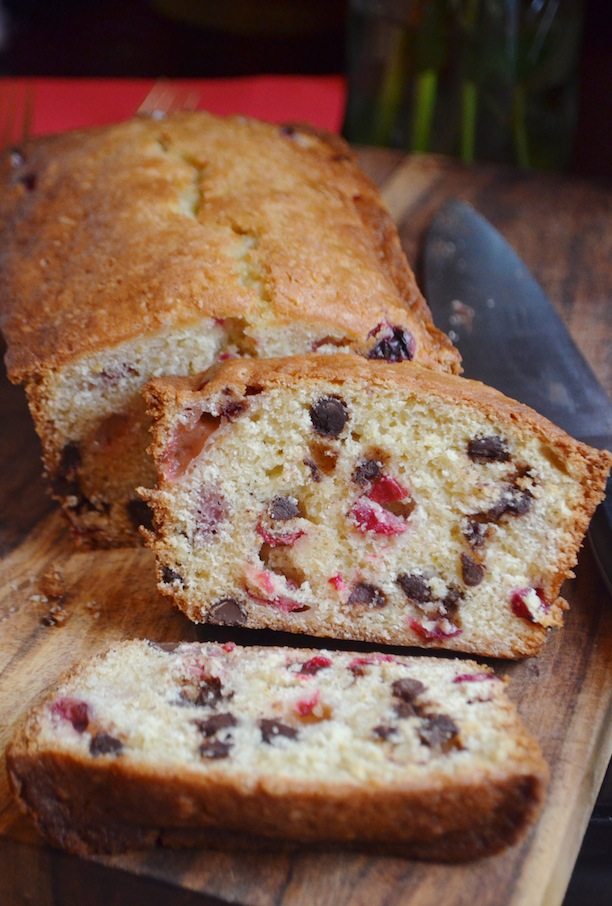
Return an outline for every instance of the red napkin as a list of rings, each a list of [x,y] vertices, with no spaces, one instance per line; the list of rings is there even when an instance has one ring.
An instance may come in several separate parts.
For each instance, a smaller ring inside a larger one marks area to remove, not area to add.
[[[346,94],[345,79],[341,76],[256,76],[239,78],[194,80],[174,80],[163,83],[170,91],[174,88],[180,96],[193,95],[198,108],[218,114],[245,114],[273,122],[304,121],[337,133],[341,128]],[[33,115],[31,135],[47,134],[86,126],[104,124],[124,119],[134,114],[155,83],[148,79],[79,79],[35,78],[21,79],[0,79],[3,94],[13,87],[18,103],[25,101],[26,92],[31,90],[33,98]]]

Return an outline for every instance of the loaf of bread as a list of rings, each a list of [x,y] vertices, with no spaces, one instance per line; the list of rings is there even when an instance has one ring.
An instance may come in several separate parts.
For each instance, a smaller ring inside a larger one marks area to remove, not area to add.
[[[557,595],[570,573],[590,518],[602,495],[612,456],[579,443],[528,408],[479,383],[422,369],[411,363],[393,365],[343,355],[226,362],[195,379],[157,379],[146,390],[155,423],[153,449],[160,487],[144,495],[154,511],[156,531],[148,537],[157,557],[159,586],[194,621],[233,624],[395,644],[452,648],[501,658],[535,654],[540,648],[550,627],[560,626],[565,602]]]
[[[513,843],[537,811],[548,773],[536,743],[526,734],[494,671],[469,661],[286,648],[240,648],[231,643],[166,646],[136,640],[118,645],[72,672],[28,717],[10,748],[7,759],[12,783],[20,801],[52,842],[74,852],[110,852],[160,843],[214,843],[255,835],[287,843],[367,845],[428,859],[459,860],[485,855]]]
[[[61,502],[82,542],[100,545],[132,543],[150,516],[133,489],[153,478],[146,455],[147,427],[139,390],[154,375],[198,373],[217,359],[341,350],[393,361],[413,358],[430,368],[457,371],[459,358],[450,341],[436,329],[403,254],[396,231],[371,182],[359,170],[342,140],[304,127],[276,126],[239,117],[223,119],[199,112],[178,114],[161,121],[140,117],[121,124],[39,139],[4,154],[0,163],[0,323],[8,344],[7,364],[10,378],[25,385],[54,495]]]

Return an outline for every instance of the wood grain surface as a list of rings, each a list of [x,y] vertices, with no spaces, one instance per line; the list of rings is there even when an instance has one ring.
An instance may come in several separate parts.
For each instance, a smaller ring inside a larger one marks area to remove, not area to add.
[[[510,694],[551,765],[551,782],[545,810],[537,826],[521,844],[498,856],[463,866],[434,865],[365,854],[298,852],[156,851],[84,860],[65,855],[43,844],[28,820],[20,816],[12,803],[4,771],[0,770],[0,906],[72,906],[246,904],[254,906],[361,906],[408,904],[412,906],[556,906],[560,903],[612,748],[612,606],[587,548],[583,549],[575,579],[563,589],[571,605],[564,630],[551,636],[541,657],[516,664],[491,663],[511,677]],[[25,709],[65,668],[125,637],[147,637],[157,640],[232,638],[241,642],[279,641],[278,634],[197,628],[156,595],[150,554],[142,550],[83,552],[74,549],[61,517],[45,495],[40,475],[39,450],[21,389],[10,387],[4,375],[0,381],[0,552],[2,576],[0,591],[0,753]],[[612,390],[611,322],[612,193],[596,185],[520,173],[491,166],[466,167],[435,157],[402,157],[398,152],[364,149],[359,153],[364,167],[382,187],[384,197],[396,219],[408,257],[414,264],[424,231],[434,211],[450,196],[470,200],[510,241],[544,287],[607,391]]]

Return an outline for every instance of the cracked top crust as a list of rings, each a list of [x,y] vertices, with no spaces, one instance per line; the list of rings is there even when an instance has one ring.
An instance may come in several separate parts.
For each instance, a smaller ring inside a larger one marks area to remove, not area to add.
[[[0,295],[0,323],[9,344],[7,363],[11,380],[30,380],[42,372],[140,335],[150,335],[179,326],[196,326],[205,318],[235,318],[280,329],[301,320],[319,326],[322,334],[362,352],[373,345],[374,330],[382,324],[408,329],[416,343],[415,359],[425,366],[447,371],[459,371],[458,355],[447,338],[436,329],[403,254],[396,231],[371,182],[361,172],[344,142],[306,127],[274,126],[241,117],[222,119],[200,112],[178,114],[161,121],[138,117],[121,124],[40,139],[6,153],[0,162],[0,264],[4,278]]]

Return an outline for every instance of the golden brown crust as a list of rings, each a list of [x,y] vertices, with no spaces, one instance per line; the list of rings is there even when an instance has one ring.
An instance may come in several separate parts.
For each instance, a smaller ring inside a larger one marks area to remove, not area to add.
[[[50,137],[25,144],[18,157],[7,153],[0,163],[0,265],[4,274],[0,308],[9,348],[7,360],[11,380],[28,380],[91,353],[131,339],[198,323],[207,317],[284,325],[302,321],[338,332],[363,351],[376,324],[386,320],[409,329],[416,339],[417,357],[427,366],[458,370],[458,355],[446,337],[433,327],[430,314],[402,254],[396,232],[371,182],[360,172],[342,142],[302,128],[293,132],[245,118],[220,119],[204,113],[181,113],[160,122],[140,117],[118,125]]]

